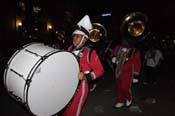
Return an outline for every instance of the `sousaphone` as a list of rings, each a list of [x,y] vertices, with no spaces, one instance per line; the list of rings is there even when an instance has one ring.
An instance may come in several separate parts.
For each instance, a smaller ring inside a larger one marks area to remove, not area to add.
[[[89,45],[92,47],[100,47],[106,42],[107,36],[107,30],[106,29],[102,24],[98,23],[93,23],[93,25],[92,23],[93,27],[90,31],[90,38],[88,42],[88,46]]]
[[[134,13],[130,13],[126,15],[125,15],[124,19],[121,24],[120,29],[121,34],[122,38],[123,39],[124,39],[130,43],[134,43],[134,44],[143,40],[150,34],[148,22],[148,18],[144,13],[140,12],[132,12]]]

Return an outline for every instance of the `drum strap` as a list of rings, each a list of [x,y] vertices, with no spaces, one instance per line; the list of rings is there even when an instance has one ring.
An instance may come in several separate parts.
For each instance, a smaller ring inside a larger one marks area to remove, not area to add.
[[[84,47],[82,51],[82,53],[85,49],[86,50],[89,52],[87,53],[88,61],[86,62],[90,63],[90,59],[92,54],[93,49],[86,47]]]
[[[88,54],[88,61],[89,59],[88,63],[90,63],[90,60],[92,53],[93,50],[90,48]]]

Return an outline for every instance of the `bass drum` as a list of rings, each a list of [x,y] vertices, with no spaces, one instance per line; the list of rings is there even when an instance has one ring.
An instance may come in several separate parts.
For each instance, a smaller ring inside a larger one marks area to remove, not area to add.
[[[30,43],[32,44],[25,45],[22,49],[15,52],[8,62],[4,74],[4,83],[7,90],[10,96],[11,96],[16,100],[25,105],[30,112],[35,115],[42,116],[48,116],[53,115],[61,111],[65,106],[69,104],[75,93],[77,89],[79,81],[77,77],[79,72],[79,64],[76,58],[71,52],[61,51],[45,45],[41,43]]]

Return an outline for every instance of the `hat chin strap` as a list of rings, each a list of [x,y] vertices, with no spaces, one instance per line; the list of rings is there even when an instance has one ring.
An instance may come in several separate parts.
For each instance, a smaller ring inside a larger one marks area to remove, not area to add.
[[[85,35],[84,34],[80,42],[76,47],[76,49],[78,49],[82,47],[83,40],[85,39]]]

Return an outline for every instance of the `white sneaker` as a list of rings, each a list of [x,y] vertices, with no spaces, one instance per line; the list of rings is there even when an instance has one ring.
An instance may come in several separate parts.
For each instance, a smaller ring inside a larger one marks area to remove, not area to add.
[[[128,101],[130,100],[126,100],[126,106],[128,107],[132,104],[132,100]]]
[[[118,103],[113,106],[116,108],[120,108],[124,106],[124,103]]]
[[[138,83],[140,81],[138,79],[134,78],[133,78],[132,82],[134,83]]]

